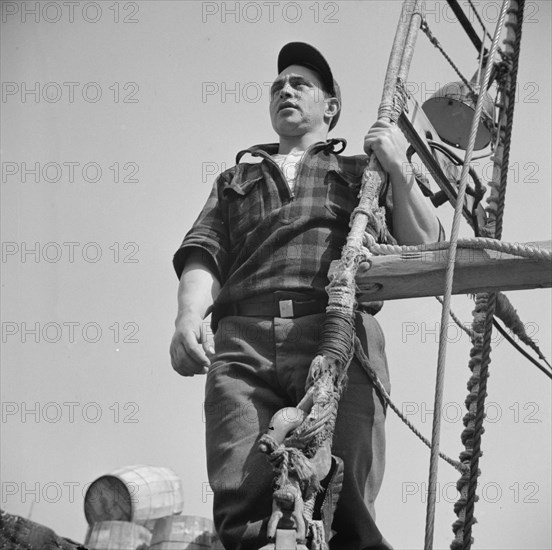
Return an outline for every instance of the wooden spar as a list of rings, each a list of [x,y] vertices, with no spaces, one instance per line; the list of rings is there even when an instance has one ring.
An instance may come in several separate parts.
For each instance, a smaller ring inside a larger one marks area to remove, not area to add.
[[[383,88],[382,97],[378,111],[378,120],[383,120],[396,122],[399,115],[395,108],[395,100],[399,78],[406,79],[409,68],[420,17],[418,0],[404,0],[389,59]],[[358,212],[352,218],[351,227],[342,256],[342,261],[350,254],[355,254],[360,248],[365,230],[369,221],[366,212],[372,212],[377,211],[377,203],[380,189],[385,178],[383,171],[375,155],[371,154],[363,176],[363,185],[358,207]],[[348,306],[350,316],[353,317],[353,303],[351,302]],[[330,289],[329,294],[329,302],[332,306],[332,293]],[[337,298],[336,303],[340,305],[341,299]],[[409,42],[412,47],[408,47]]]
[[[329,300],[327,311],[334,309],[345,311],[353,319],[354,300],[352,298],[353,287],[349,284],[345,292],[342,284],[343,280],[351,282],[349,271],[354,278],[357,269],[356,258],[359,254],[367,226],[377,233],[381,230],[378,215],[383,219],[378,203],[380,190],[384,180],[382,168],[374,154],[369,154],[369,161],[362,178],[362,188],[358,206],[352,216],[351,226],[334,279],[340,282],[341,288],[336,291],[337,285],[333,287],[333,282],[327,287]],[[396,123],[402,109],[399,88],[406,80],[410,66],[417,34],[420,24],[421,14],[419,10],[419,0],[404,0],[387,69],[381,101],[378,111],[378,120],[387,120]]]
[[[395,35],[386,71],[380,104],[378,111],[378,119],[385,118],[391,118],[393,111],[393,98],[396,91],[397,79],[402,58],[409,27],[409,17],[417,6],[411,4],[406,0],[403,3],[400,16]]]
[[[356,281],[359,291],[357,298],[358,303],[374,301],[442,295],[444,291],[447,250],[413,253],[376,256],[371,256],[369,262],[360,266],[356,276]],[[517,256],[499,251],[458,248],[452,294],[462,294],[503,290],[515,290],[552,287],[552,271],[550,262]],[[552,247],[551,241],[527,243],[537,249],[550,251]]]

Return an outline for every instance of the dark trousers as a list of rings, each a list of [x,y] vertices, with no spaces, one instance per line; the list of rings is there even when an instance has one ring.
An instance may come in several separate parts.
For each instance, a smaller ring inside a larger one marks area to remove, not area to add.
[[[256,550],[266,543],[266,524],[272,508],[272,484],[274,473],[266,457],[257,450],[259,437],[265,432],[274,413],[283,407],[296,405],[304,394],[306,378],[310,364],[315,355],[324,313],[294,319],[241,317],[235,316],[225,317],[220,321],[215,337],[216,355],[207,376],[205,405],[207,462],[210,485],[214,493],[214,522],[226,550]],[[331,453],[343,458],[345,466],[343,488],[332,526],[335,534],[329,543],[332,550],[390,549],[375,524],[374,502],[381,486],[385,463],[385,409],[362,366],[354,359],[349,368],[347,388],[340,403]],[[383,334],[378,323],[371,315],[358,313],[356,321],[357,333],[381,381],[390,389]]]

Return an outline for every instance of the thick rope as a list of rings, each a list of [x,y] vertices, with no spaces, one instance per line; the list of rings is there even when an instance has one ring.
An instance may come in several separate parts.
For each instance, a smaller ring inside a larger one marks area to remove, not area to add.
[[[292,479],[296,482],[303,488],[307,490],[307,497],[311,493],[319,490],[320,486],[311,462],[298,449],[291,447],[287,447],[283,444],[278,444],[269,434],[265,434],[260,438],[260,443],[266,447],[265,453],[277,474],[276,481],[276,489],[284,488]]]
[[[510,82],[508,92],[508,103],[506,113],[506,124],[503,142],[502,165],[500,184],[498,191],[494,238],[501,239],[502,235],[502,223],[505,204],[505,195],[507,186],[508,170],[503,168],[509,166],[509,161],[513,124],[517,78],[522,27],[523,9],[523,0],[520,1],[519,10],[512,10],[512,13],[517,14],[518,20],[517,24],[512,22],[506,22],[506,26],[510,32],[515,33],[515,44],[513,44],[514,49],[510,71]],[[491,194],[489,198],[489,204],[493,197],[493,192],[496,188],[494,181],[491,185]]]
[[[476,332],[482,332],[483,339],[476,341],[471,352],[470,368],[473,372],[468,385],[470,393],[467,399],[468,412],[464,420],[466,428],[462,435],[462,441],[466,447],[460,458],[470,465],[470,474],[461,478],[457,484],[461,497],[454,507],[459,519],[452,525],[455,537],[451,545],[452,550],[470,550],[473,541],[471,528],[475,522],[474,511],[476,496],[477,481],[479,474],[479,458],[481,454],[481,438],[483,431],[484,409],[490,357],[492,328],[497,300],[497,293],[479,294],[476,298],[476,309],[473,327]],[[517,61],[512,65],[506,78],[499,86],[507,91],[502,94],[507,104],[501,106],[499,142],[494,157],[493,179],[490,183],[491,193],[487,210],[487,223],[483,230],[484,235],[500,238],[502,230],[502,220],[508,169],[508,152],[510,146],[516,77]],[[505,25],[508,32],[507,37],[504,41],[506,52],[514,58],[519,55],[523,12],[523,0],[517,10],[515,6],[508,10],[509,20]],[[506,6],[506,1],[503,6],[503,11]],[[510,38],[514,34],[514,41]]]
[[[435,396],[434,411],[440,411],[443,395],[445,360],[446,362],[447,329],[446,324],[449,317],[457,244],[460,222],[462,218],[464,201],[470,163],[481,118],[485,93],[480,93],[478,98],[461,175],[451,233],[451,242],[447,262],[445,285],[441,322]],[[435,414],[433,419],[432,442],[428,488],[428,500],[426,518],[425,543],[425,550],[432,550],[433,542],[436,500],[436,491],[440,434],[441,414]],[[497,24],[489,56],[490,61],[495,58],[499,38],[506,14],[508,2],[504,0],[499,20]],[[480,87],[483,91],[487,89],[493,63],[487,62],[482,82]]]
[[[470,396],[475,395],[475,415],[473,429],[469,479],[467,490],[463,535],[463,550],[469,550],[473,541],[471,536],[472,526],[475,522],[474,511],[478,478],[480,474],[479,467],[479,459],[482,455],[481,448],[481,436],[484,432],[483,423],[485,416],[484,412],[488,374],[488,368],[490,361],[492,324],[496,300],[496,293],[478,295],[478,300],[480,304],[486,300],[482,313],[484,320],[484,329],[481,344],[476,344],[473,350],[479,353],[472,353],[472,358],[470,362],[473,367],[473,385],[470,389]],[[467,416],[469,421],[473,419],[470,402],[470,411]],[[465,444],[468,450],[470,446],[469,439]],[[465,431],[470,431],[469,423]]]
[[[286,440],[286,444],[300,449],[308,457],[313,457],[320,446],[328,439],[332,438],[336,420],[339,400],[346,386],[347,371],[353,356],[354,326],[352,318],[338,311],[328,311],[322,328],[321,341],[317,355],[311,364],[307,381],[307,390],[312,395],[313,405],[308,415],[298,428]]]
[[[527,333],[523,324],[517,312],[504,294],[498,291],[497,296],[497,303],[495,312],[495,316],[502,320],[505,324],[524,344],[533,349],[540,359],[545,362],[548,367],[552,368],[550,364],[538,346]],[[501,326],[495,319],[493,323],[496,330],[519,352],[547,376],[552,379],[552,372],[548,370],[521,348]],[[450,315],[456,325],[468,335],[473,345],[475,339],[481,337],[471,329],[463,324],[451,309]],[[442,304],[442,299],[438,296],[434,297]]]
[[[509,329],[526,345],[532,349],[538,356],[542,360],[549,364],[546,358],[538,346],[527,333],[524,325],[516,310],[511,303],[507,296],[501,292],[497,293],[496,315],[505,325]]]
[[[482,393],[481,380],[486,376],[482,369],[484,362],[483,355],[485,349],[489,349],[488,344],[484,340],[486,335],[490,341],[490,335],[486,332],[489,328],[487,314],[489,310],[488,295],[480,294],[476,300],[472,329],[478,336],[470,353],[469,369],[473,372],[468,384],[469,394],[466,399],[466,406],[468,411],[463,420],[465,428],[462,433],[462,442],[465,446],[465,451],[461,453],[460,458],[468,468],[468,472],[463,474],[457,483],[457,488],[460,493],[460,497],[454,506],[454,510],[458,517],[452,527],[456,537],[451,546],[451,550],[459,550],[465,547],[466,543],[471,544],[471,525],[476,521],[473,517],[473,507],[477,497],[473,491],[477,487],[472,485],[472,492],[470,492],[470,482],[473,477],[472,460],[476,453],[480,453],[480,445],[475,449],[474,435],[476,431],[476,425],[478,409],[478,398]],[[471,502],[471,515],[467,513],[468,506]],[[475,479],[479,474],[479,470],[476,466]],[[484,414],[480,416],[481,430]],[[486,362],[490,359],[487,353]]]
[[[479,238],[461,238],[457,239],[457,248],[481,249],[492,250],[526,258],[542,261],[552,261],[552,251],[544,248],[540,248],[530,245],[504,242],[491,238],[477,237]],[[441,242],[419,245],[411,245],[407,246],[384,244],[374,244],[369,247],[369,251],[374,255],[394,255],[445,250],[450,249],[451,245],[451,241],[441,241]]]

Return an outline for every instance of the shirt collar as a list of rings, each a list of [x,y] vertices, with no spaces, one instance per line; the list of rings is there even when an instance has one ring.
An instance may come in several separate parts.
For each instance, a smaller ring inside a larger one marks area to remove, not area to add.
[[[310,146],[307,150],[313,153],[323,151],[328,153],[339,154],[345,150],[347,143],[345,139],[341,138],[333,138],[323,142],[318,142]],[[261,144],[239,151],[236,157],[236,165],[240,162],[241,158],[246,154],[250,154],[253,156],[260,156],[264,158],[269,158],[270,156],[278,153],[279,145],[278,143],[271,143],[269,144]]]

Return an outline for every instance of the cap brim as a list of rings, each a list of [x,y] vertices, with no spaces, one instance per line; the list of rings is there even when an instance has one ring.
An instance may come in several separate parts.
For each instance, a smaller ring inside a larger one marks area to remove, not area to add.
[[[329,65],[323,56],[317,49],[310,45],[302,42],[292,42],[285,45],[281,50],[278,57],[278,73],[280,73],[285,69],[291,65],[301,65],[316,71],[320,75],[322,82],[328,93],[334,95],[336,91],[335,88],[333,75]]]

